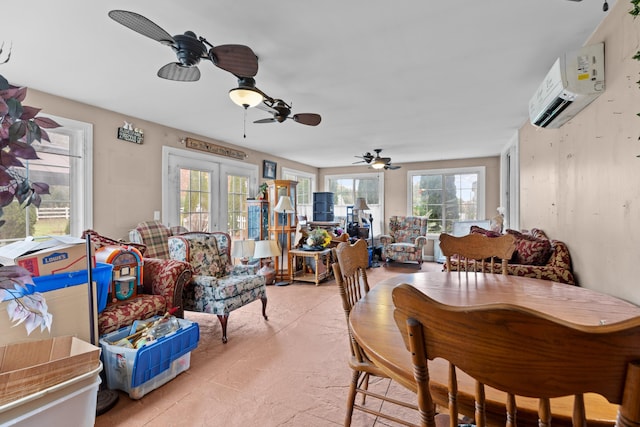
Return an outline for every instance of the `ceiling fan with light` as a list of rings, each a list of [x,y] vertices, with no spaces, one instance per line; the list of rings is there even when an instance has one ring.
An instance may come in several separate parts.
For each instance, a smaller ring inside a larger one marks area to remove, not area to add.
[[[354,156],[363,160],[353,163],[356,164],[361,163],[365,163],[369,164],[371,168],[375,169],[394,170],[398,169],[401,167],[391,164],[391,157],[381,157],[380,154],[383,149],[374,149],[375,155],[374,155],[369,152],[364,153],[362,156]]]
[[[107,14],[115,21],[143,35],[170,47],[176,54],[178,62],[172,62],[160,68],[157,75],[162,78],[177,81],[198,81],[201,74],[197,66],[201,60],[209,60],[217,67],[233,74],[237,77],[254,77],[258,70],[258,59],[252,49],[245,45],[233,44],[214,46],[204,38],[197,36],[193,31],[186,31],[182,34],[172,36],[156,24],[144,16],[133,12],[121,10],[112,10]]]
[[[314,113],[299,113],[291,115],[291,105],[280,99],[276,99],[268,97],[265,97],[262,103],[258,108],[270,112],[272,117],[254,121],[254,123],[271,123],[276,122],[281,123],[288,119],[291,119],[298,123],[311,126],[317,126],[321,121],[321,115]]]

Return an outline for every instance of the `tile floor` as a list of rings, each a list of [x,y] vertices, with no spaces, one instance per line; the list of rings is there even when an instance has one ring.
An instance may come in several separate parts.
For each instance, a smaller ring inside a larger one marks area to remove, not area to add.
[[[268,286],[267,322],[262,317],[259,303],[253,303],[233,312],[229,319],[227,344],[222,345],[219,322],[215,316],[188,312],[184,318],[200,323],[200,345],[191,354],[190,368],[168,383],[137,400],[132,400],[122,391],[115,408],[96,418],[96,427],[133,426],[291,426],[318,427],[343,425],[347,395],[351,373],[347,360],[349,353],[344,314],[335,281],[329,280],[317,285],[299,282],[283,287]],[[416,264],[393,264],[368,270],[370,285],[393,274],[421,271]],[[416,397],[390,380],[378,380],[369,387],[408,400]],[[388,426],[396,424],[356,411],[352,427]],[[423,263],[421,270],[441,270],[441,264]],[[379,402],[368,398],[368,404],[379,406]]]

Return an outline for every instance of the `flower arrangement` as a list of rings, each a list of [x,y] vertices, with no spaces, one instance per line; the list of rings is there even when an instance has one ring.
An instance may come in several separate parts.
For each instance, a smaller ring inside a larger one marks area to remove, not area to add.
[[[320,247],[325,248],[332,240],[330,235],[325,229],[317,228],[309,232],[306,242],[308,246],[313,247]]]

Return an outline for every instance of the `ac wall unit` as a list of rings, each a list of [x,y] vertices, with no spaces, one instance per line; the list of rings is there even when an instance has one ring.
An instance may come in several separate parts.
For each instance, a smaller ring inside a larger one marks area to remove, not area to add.
[[[577,114],[601,94],[605,90],[604,67],[604,43],[597,43],[565,54],[557,59],[529,102],[529,114],[530,120],[533,125],[545,128],[558,128]]]

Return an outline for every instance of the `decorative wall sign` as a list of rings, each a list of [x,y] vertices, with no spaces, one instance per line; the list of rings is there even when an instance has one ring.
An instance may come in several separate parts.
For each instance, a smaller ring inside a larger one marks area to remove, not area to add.
[[[117,137],[118,139],[139,144],[143,144],[144,133],[142,129],[134,128],[131,123],[125,121],[123,127],[119,127],[118,130]]]
[[[235,159],[244,160],[248,157],[246,153],[242,151],[206,142],[191,138],[187,138],[183,140],[186,147],[214,154],[230,157]]]

